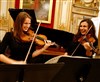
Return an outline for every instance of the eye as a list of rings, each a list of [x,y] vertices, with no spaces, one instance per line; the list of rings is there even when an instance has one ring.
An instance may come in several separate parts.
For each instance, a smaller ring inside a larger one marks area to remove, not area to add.
[[[83,27],[87,27],[85,24]]]
[[[23,23],[26,24],[32,24],[30,23]]]
[[[88,27],[85,25],[81,25],[78,27]]]

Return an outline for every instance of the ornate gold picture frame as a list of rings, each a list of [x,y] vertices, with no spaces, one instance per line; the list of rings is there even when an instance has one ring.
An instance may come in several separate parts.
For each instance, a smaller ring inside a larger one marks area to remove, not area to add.
[[[47,23],[51,23],[52,9],[53,4],[53,0],[20,0],[20,7],[19,8],[23,9],[21,8],[26,9],[24,8],[29,9],[34,9],[35,11],[37,22]]]

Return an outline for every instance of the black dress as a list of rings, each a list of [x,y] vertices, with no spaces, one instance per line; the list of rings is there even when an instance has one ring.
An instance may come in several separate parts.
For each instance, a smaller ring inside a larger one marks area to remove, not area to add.
[[[23,42],[15,40],[15,38],[13,36],[12,32],[7,32],[4,37],[0,45],[0,54],[4,54],[7,47],[10,49],[10,56],[9,57],[16,60],[25,60],[25,58],[29,49],[31,42]],[[30,53],[27,60],[28,63],[31,62],[32,56],[32,54],[35,50],[36,45],[34,42],[30,51]]]

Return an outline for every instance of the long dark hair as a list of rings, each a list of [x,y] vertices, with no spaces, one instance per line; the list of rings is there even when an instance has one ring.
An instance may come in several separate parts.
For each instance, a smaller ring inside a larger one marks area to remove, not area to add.
[[[78,30],[74,37],[73,41],[75,42],[79,41],[78,40],[82,35],[80,31],[80,27],[82,22],[87,22],[88,24],[88,30],[91,26],[93,27],[89,30],[88,34],[92,34],[90,35],[96,39],[97,39],[95,32],[95,28],[94,24],[91,19],[84,19],[80,22]]]

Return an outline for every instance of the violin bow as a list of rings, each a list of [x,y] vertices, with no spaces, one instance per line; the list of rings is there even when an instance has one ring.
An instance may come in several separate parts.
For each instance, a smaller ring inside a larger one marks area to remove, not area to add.
[[[24,61],[26,62],[29,55],[31,49],[36,37],[38,31],[41,24],[41,22],[39,22],[38,26],[34,35],[32,39],[32,42],[31,43],[28,51]]]
[[[82,43],[79,43],[71,55],[72,57],[80,45]],[[85,35],[82,40],[85,40],[83,39],[87,37],[86,36],[89,32],[92,27],[92,25],[88,30],[86,34]]]

